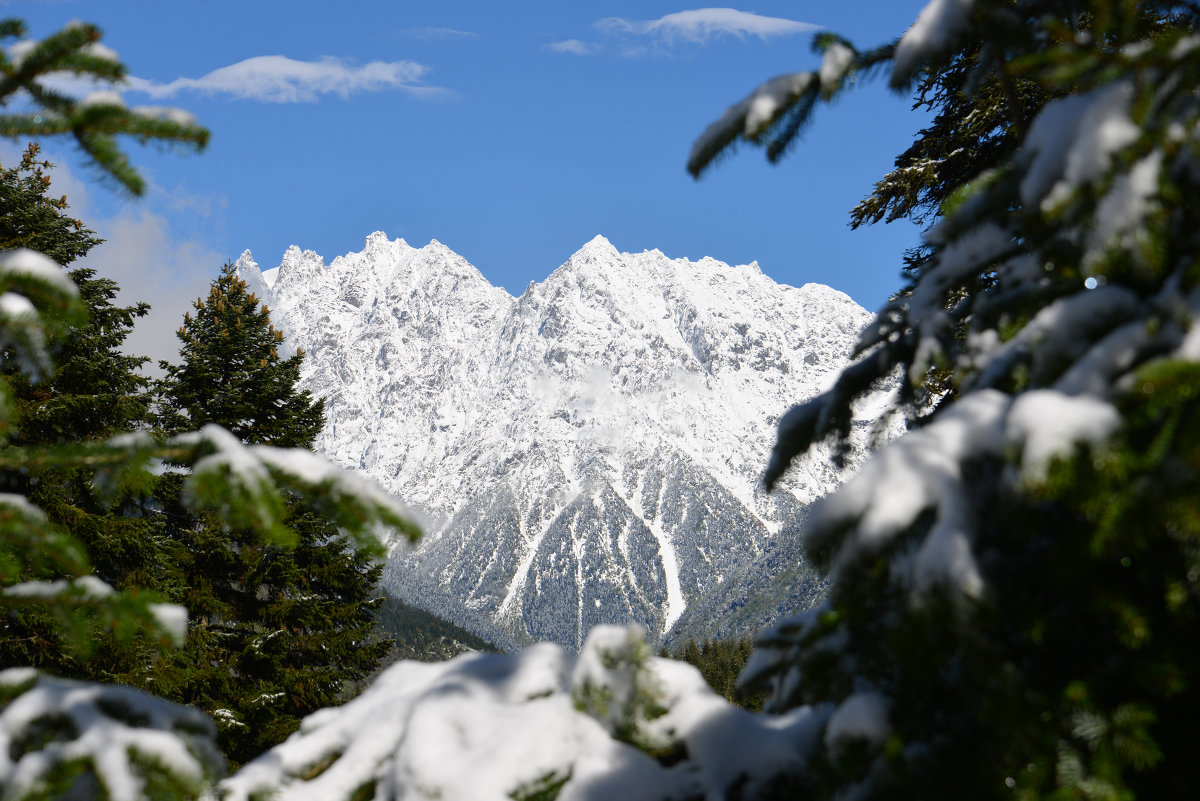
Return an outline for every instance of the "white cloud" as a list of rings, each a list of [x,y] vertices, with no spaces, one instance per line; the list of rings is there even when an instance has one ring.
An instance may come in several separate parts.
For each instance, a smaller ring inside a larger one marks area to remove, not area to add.
[[[589,55],[596,52],[599,48],[595,45],[584,42],[577,39],[570,39],[563,41],[551,43],[545,46],[549,50],[560,53],[566,53],[578,55]]]
[[[446,27],[427,26],[423,27],[405,29],[401,32],[408,36],[421,39],[456,39],[463,40],[480,38],[480,34],[469,31],[464,31]]]
[[[115,280],[122,289],[119,302],[127,304],[144,301],[151,305],[151,313],[137,321],[122,350],[129,354],[152,357],[147,371],[159,376],[158,360],[178,362],[180,344],[175,334],[196,297],[207,296],[211,282],[226,259],[199,241],[178,239],[166,218],[144,207],[135,208],[110,219],[98,220],[92,226],[106,240],[78,263],[96,269],[99,275]]]
[[[48,74],[41,79],[42,86],[72,97],[78,98],[97,93],[120,99],[113,90],[143,93],[157,99],[173,96],[188,91],[211,94],[222,94],[237,98],[279,103],[314,102],[321,96],[332,94],[345,98],[353,94],[386,90],[401,90],[413,95],[428,96],[446,94],[446,89],[424,85],[421,81],[430,71],[429,67],[413,61],[373,61],[360,65],[344,59],[327,56],[314,61],[300,61],[280,55],[252,57],[231,65],[214,70],[199,78],[180,77],[165,84],[131,75],[117,86],[65,72]],[[473,38],[477,34],[446,28],[425,28],[422,35],[428,38]],[[8,47],[9,57],[18,62],[37,43],[22,41]],[[146,107],[156,111],[162,107]]]
[[[430,71],[428,67],[412,61],[383,62],[377,60],[359,66],[333,57],[324,57],[316,61],[301,61],[278,55],[251,57],[235,64],[217,69],[199,78],[178,78],[165,84],[134,77],[127,78],[126,89],[147,94],[156,99],[172,96],[185,91],[227,95],[236,98],[281,103],[314,102],[322,95],[334,94],[344,98],[357,93],[396,89],[419,95],[439,93],[445,90],[422,85],[419,80]]]
[[[763,16],[730,8],[704,8],[671,13],[656,20],[638,21],[615,17],[600,20],[595,24],[597,28],[610,33],[652,37],[669,46],[681,41],[696,44],[705,44],[724,35],[739,38],[754,36],[764,39],[798,34],[817,30],[822,26],[788,19]]]
[[[97,212],[89,196],[90,182],[79,179],[66,164],[65,158],[44,151],[40,156],[58,165],[50,172],[52,182],[49,192],[54,198],[66,194],[69,204],[67,213],[84,221],[104,241],[72,266],[93,267],[99,276],[115,280],[122,290],[116,302],[127,306],[143,300],[151,305],[150,314],[135,321],[134,329],[121,348],[126,354],[152,357],[146,371],[159,376],[158,360],[178,361],[179,342],[174,334],[195,297],[204,296],[226,258],[200,241],[180,234],[166,217],[153,209],[160,206],[194,218],[219,216],[221,200],[191,197],[180,191],[168,192],[150,182],[146,198],[123,204],[117,212],[108,216]],[[19,158],[19,149],[8,143],[0,143],[0,164],[14,164]]]

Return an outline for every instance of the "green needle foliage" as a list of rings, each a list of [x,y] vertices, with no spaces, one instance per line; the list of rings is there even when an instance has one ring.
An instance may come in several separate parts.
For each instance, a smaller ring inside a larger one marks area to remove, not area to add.
[[[376,635],[389,645],[388,663],[400,660],[431,662],[446,661],[466,652],[500,652],[496,646],[456,625],[420,608],[407,603],[385,591],[376,622]]]
[[[68,206],[66,195],[56,199],[48,194],[52,180],[47,172],[52,166],[49,162],[38,158],[41,148],[35,143],[29,143],[17,164],[3,168],[0,196],[4,211],[0,221],[0,250],[25,247],[42,253],[62,265],[66,265],[83,256],[101,241],[77,219],[72,218],[65,213]]]
[[[859,477],[814,509],[804,538],[809,557],[832,574],[824,607],[762,635],[747,684],[768,688],[775,711],[809,705],[830,715],[820,742],[806,755],[807,778],[791,791],[812,798],[1144,799],[1200,797],[1192,723],[1200,713],[1200,471],[1199,222],[1193,199],[1200,190],[1200,10],[1188,3],[1117,0],[970,0],[930,3],[907,36],[864,53],[832,35],[819,39],[823,69],[767,83],[710,127],[693,150],[689,170],[698,175],[740,137],[782,154],[818,105],[849,86],[848,76],[891,68],[891,83],[934,112],[934,120],[851,216],[852,224],[909,219],[928,226],[924,245],[907,256],[909,279],[861,336],[856,362],[828,392],[785,415],[767,479],[772,484],[810,444],[846,436],[857,396],[899,374],[913,430],[865,465]]]

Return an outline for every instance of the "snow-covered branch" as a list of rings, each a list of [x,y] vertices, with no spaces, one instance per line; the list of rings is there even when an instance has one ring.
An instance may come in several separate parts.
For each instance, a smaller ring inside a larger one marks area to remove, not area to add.
[[[5,799],[56,797],[105,797],[115,801],[139,801],[148,797],[197,798],[224,769],[223,760],[213,742],[214,728],[205,715],[197,710],[167,702],[131,688],[54,679],[25,667],[0,671],[0,785]]]
[[[781,717],[752,715],[715,696],[692,666],[649,656],[639,628],[595,627],[578,657],[546,643],[517,654],[475,654],[439,664],[401,662],[382,674],[364,694],[341,708],[324,710],[307,718],[299,732],[219,785],[228,801],[247,801],[260,793],[273,793],[279,801],[310,799],[337,801],[357,797],[497,801],[515,798],[603,799],[726,798],[730,792],[750,793],[802,770],[804,756],[819,740],[829,710],[798,710]]]

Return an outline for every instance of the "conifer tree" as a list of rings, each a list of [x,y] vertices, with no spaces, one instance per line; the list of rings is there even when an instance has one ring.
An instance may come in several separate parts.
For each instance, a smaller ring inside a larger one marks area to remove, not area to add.
[[[178,477],[166,477],[162,493],[177,536],[187,545],[190,588],[184,600],[192,617],[188,643],[179,657],[175,686],[158,688],[170,698],[199,705],[217,717],[223,749],[234,763],[243,762],[292,733],[304,715],[337,702],[345,689],[375,670],[387,652],[387,645],[372,636],[381,566],[357,552],[335,526],[320,518],[297,496],[286,498],[286,542],[263,543],[250,532],[224,526],[211,516],[186,514],[178,505]],[[163,418],[168,428],[191,428],[217,423],[247,444],[309,449],[323,424],[323,402],[296,388],[303,354],[282,357],[283,335],[270,323],[269,314],[228,263],[212,284],[208,299],[198,299],[179,330],[181,364],[164,364]]]
[[[323,424],[323,402],[313,400],[309,392],[296,390],[303,354],[298,352],[285,359],[278,352],[283,346],[283,333],[270,324],[269,309],[246,291],[246,283],[237,278],[234,267],[227,263],[212,286],[208,300],[198,299],[194,302],[195,317],[189,312],[177,334],[181,344],[181,365],[160,363],[166,374],[165,409],[175,415],[164,421],[167,430],[191,430],[213,422],[223,425],[242,442],[286,447],[310,447]]]
[[[938,86],[938,121],[897,164],[917,169],[901,189],[884,181],[854,214],[856,222],[930,214],[933,219],[906,290],[897,294],[862,335],[855,363],[830,391],[784,416],[767,478],[772,483],[813,442],[845,436],[856,396],[898,372],[911,397],[939,372],[946,392],[933,414],[912,419],[915,428],[870,461],[848,485],[813,509],[805,536],[807,552],[834,577],[824,606],[761,637],[748,682],[769,685],[775,711],[800,706],[829,710],[822,737],[808,753],[802,791],[814,797],[1082,799],[1192,797],[1198,794],[1191,724],[1200,710],[1200,509],[1194,492],[1200,466],[1197,212],[1187,200],[1200,190],[1198,11],[1186,2],[931,2],[899,42],[862,53],[834,35],[818,37],[822,69],[772,80],[729,111],[697,142],[689,168],[696,174],[739,137],[766,144],[772,158],[782,154],[818,101],[835,97],[855,74],[890,65],[893,87]],[[961,131],[958,143],[937,137]]]
[[[733,641],[707,640],[702,646],[697,644],[693,638],[689,638],[688,642],[671,654],[664,649],[662,655],[687,662],[699,669],[705,681],[712,690],[731,702],[750,710],[757,711],[761,709],[764,699],[761,693],[747,693],[739,690],[737,680],[752,652],[752,645],[749,639],[743,638]]]
[[[87,314],[86,321],[57,332],[47,343],[54,360],[53,371],[35,384],[11,366],[4,368],[13,400],[8,440],[14,447],[31,448],[70,442],[96,442],[150,424],[148,381],[136,371],[148,359],[128,356],[119,351],[135,320],[147,312],[146,303],[123,308],[112,304],[118,289],[113,281],[96,277],[94,269],[76,268],[69,272]],[[96,575],[114,588],[167,589],[172,574],[170,548],[151,519],[112,508],[134,502],[130,496],[102,499],[95,486],[96,470],[79,466],[0,470],[0,489],[22,494],[45,511],[50,522],[71,534],[82,544]],[[101,241],[67,213],[67,199],[50,197],[49,162],[38,161],[39,146],[30,144],[15,167],[0,167],[0,240],[11,246],[34,248],[67,266]],[[82,656],[66,646],[53,616],[34,608],[12,610],[0,630],[0,666],[32,665],[72,678],[117,679],[136,683],[147,664],[135,648],[116,645],[103,629],[92,632],[90,647]]]

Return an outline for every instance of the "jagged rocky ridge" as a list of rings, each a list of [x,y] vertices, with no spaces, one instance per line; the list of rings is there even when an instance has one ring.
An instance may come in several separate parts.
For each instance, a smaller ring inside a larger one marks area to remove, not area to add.
[[[426,538],[414,549],[398,546],[390,555],[384,581],[395,594],[509,647],[547,639],[576,649],[596,624],[637,622],[662,641],[682,617],[692,632],[711,616],[742,607],[734,581],[773,588],[773,600],[748,623],[725,622],[725,628],[746,628],[815,597],[811,574],[794,567],[794,533],[784,526],[842,478],[825,454],[809,455],[770,496],[759,488],[778,417],[792,404],[816,394],[837,376],[868,314],[843,293],[815,283],[798,288],[776,284],[753,264],[731,267],[712,259],[670,259],[658,251],[619,253],[603,236],[591,240],[541,283],[531,283],[518,298],[492,285],[469,263],[436,240],[419,249],[376,232],[362,250],[325,263],[318,254],[289,247],[278,268],[261,273],[248,250],[237,262],[238,272],[268,304],[289,345],[307,352],[301,384],[326,400],[327,423],[317,447],[339,464],[364,470],[406,501],[425,522]],[[793,571],[782,583],[772,578],[784,567]]]

